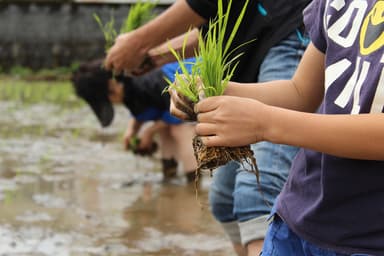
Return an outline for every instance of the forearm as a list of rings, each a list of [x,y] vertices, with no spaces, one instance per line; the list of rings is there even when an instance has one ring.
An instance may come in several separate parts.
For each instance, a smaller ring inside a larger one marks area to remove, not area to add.
[[[137,36],[141,38],[142,42],[142,47],[148,50],[161,44],[167,40],[183,34],[191,28],[200,26],[201,24],[205,23],[205,20],[191,9],[185,0],[177,0],[172,6],[167,9],[160,15],[145,25],[136,30]]]
[[[324,54],[319,51],[310,43],[292,79],[290,80],[282,80],[263,83],[249,84],[230,83],[225,92],[226,95],[236,96],[256,99],[266,104],[306,112],[315,112],[324,97],[324,62]]]
[[[170,50],[170,46],[172,48],[182,56],[186,58],[193,57],[198,44],[198,40],[199,30],[196,28],[184,34],[170,40],[150,50],[149,54],[156,67],[159,67],[167,63],[172,62],[177,60]],[[184,48],[184,53],[182,52]]]
[[[162,129],[163,129],[168,126],[167,125],[164,121],[158,120],[154,122],[151,126],[147,127],[146,131],[145,131],[146,133],[151,135],[152,136],[157,132]]]
[[[128,123],[128,127],[127,130],[131,130],[132,132],[132,134],[137,134],[141,127],[142,127],[143,123],[144,122],[140,122],[135,119],[136,118],[131,118]]]
[[[224,95],[241,97],[254,99],[262,102],[268,105],[270,105],[290,109],[299,111],[310,112],[314,112],[320,104],[321,100],[321,96],[311,97],[299,93],[291,80],[281,80],[272,82],[253,84],[243,84],[231,82],[228,86]]]
[[[329,115],[298,112],[274,107],[267,107],[264,133],[263,137],[268,141],[298,146],[341,157],[371,160],[384,160],[384,114],[378,114],[342,115]]]

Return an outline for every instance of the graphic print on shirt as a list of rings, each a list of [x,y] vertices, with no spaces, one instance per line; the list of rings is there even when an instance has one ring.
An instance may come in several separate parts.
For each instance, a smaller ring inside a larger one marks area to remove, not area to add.
[[[384,57],[382,50],[384,43],[384,0],[377,0],[369,10],[370,0],[356,0],[352,1],[344,0],[329,0],[330,4],[324,20],[324,26],[330,39],[343,49],[347,49],[359,45],[359,54],[355,56],[344,56],[327,65],[326,72],[326,80],[325,89],[328,90],[338,78],[347,74],[349,78],[343,89],[335,99],[334,103],[342,109],[346,109],[348,103],[353,102],[352,107],[349,111],[352,115],[360,113],[360,98],[363,87],[370,83],[368,81],[373,73],[381,73],[380,77],[375,81],[376,89],[376,95],[374,96],[370,112],[381,113],[384,107]],[[378,58],[371,57],[378,54]]]
[[[361,29],[360,38],[360,50],[361,54],[367,55],[375,51],[381,47],[384,43],[384,1],[377,1],[372,10],[368,14],[363,22]]]

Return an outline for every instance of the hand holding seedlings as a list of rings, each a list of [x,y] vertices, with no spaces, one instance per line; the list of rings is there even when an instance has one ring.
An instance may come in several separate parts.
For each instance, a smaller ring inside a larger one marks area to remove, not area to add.
[[[195,106],[195,110],[197,114],[197,124],[195,129],[198,136],[200,136],[202,143],[208,147],[219,146],[230,146],[232,147],[248,145],[255,142],[261,141],[263,138],[263,126],[266,115],[265,114],[266,105],[252,99],[229,96],[215,96],[199,101]],[[251,112],[247,111],[250,109],[255,110]]]
[[[195,103],[193,102],[185,96],[179,93],[174,89],[169,89],[169,91],[171,98],[170,111],[172,115],[177,117],[180,119],[187,121],[196,121],[196,114],[194,111],[194,107]]]
[[[171,51],[180,64],[181,72],[175,74],[175,83],[169,83],[169,88],[176,91],[172,95],[171,113],[178,115],[182,118],[187,119],[192,116],[191,106],[203,99],[220,95],[223,95],[226,88],[238,64],[238,58],[242,55],[231,56],[230,46],[243,17],[248,4],[248,0],[245,3],[241,12],[236,21],[235,25],[230,33],[229,39],[225,41],[225,34],[227,27],[232,1],[230,0],[225,11],[222,0],[218,2],[218,12],[217,19],[209,22],[208,30],[205,36],[201,32],[198,37],[199,45],[196,55],[196,63],[193,67],[191,73],[188,72],[183,62],[186,45],[187,37],[185,39],[182,50],[180,54],[170,47]],[[258,181],[258,172],[255,159],[252,151],[249,145],[242,144],[241,147],[208,147],[198,135],[193,140],[193,146],[198,166],[198,170],[203,169],[207,169],[212,170],[231,161],[237,161],[241,163],[249,163],[251,167],[250,171],[255,172]],[[194,104],[189,104],[178,95],[185,95],[183,96]]]
[[[106,43],[106,50],[107,56],[104,65],[107,70],[113,70],[115,74],[119,74],[123,72],[129,74],[131,74],[133,70],[144,65],[147,69],[148,57],[145,51],[141,50],[143,41],[136,29],[149,21],[155,17],[153,11],[156,6],[156,2],[138,2],[130,8],[130,10],[126,18],[123,22],[118,33],[114,28],[114,20],[112,16],[110,21],[103,25],[99,17],[95,14],[94,16],[100,27],[104,35]],[[130,45],[130,48],[125,46]]]
[[[140,51],[141,46],[140,45],[142,41],[135,31],[133,31],[128,33],[120,35],[116,38],[115,44],[109,49],[104,65],[107,70],[112,70],[116,73],[119,74],[124,71],[129,72],[137,67],[139,67],[144,60],[146,56],[146,52]],[[130,48],[126,47],[126,45],[130,45]]]

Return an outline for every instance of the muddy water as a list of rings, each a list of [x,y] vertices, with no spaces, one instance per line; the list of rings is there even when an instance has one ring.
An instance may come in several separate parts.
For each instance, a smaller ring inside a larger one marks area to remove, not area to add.
[[[203,179],[202,188],[197,196],[193,187],[185,185],[182,180],[173,184],[162,184],[158,158],[138,158],[122,149],[121,138],[129,112],[122,108],[117,108],[117,117],[109,129],[101,129],[88,107],[72,108],[48,104],[24,105],[14,102],[0,102],[0,255],[32,255],[84,256],[109,255],[197,255],[227,256],[234,255],[230,245],[219,226],[213,219],[207,207],[207,191],[210,180],[207,174]]]

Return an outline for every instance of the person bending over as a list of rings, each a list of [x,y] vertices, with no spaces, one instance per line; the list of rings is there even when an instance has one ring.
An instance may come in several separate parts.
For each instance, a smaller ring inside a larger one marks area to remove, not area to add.
[[[184,172],[188,182],[193,182],[195,179],[195,172],[197,165],[195,160],[191,141],[194,135],[194,131],[193,124],[185,123],[169,114],[169,109],[170,101],[169,94],[163,92],[168,85],[164,78],[167,77],[172,81],[175,73],[178,67],[178,63],[172,63],[165,65],[161,68],[152,71],[144,75],[135,77],[117,76],[113,76],[112,72],[108,71],[102,68],[102,60],[95,60],[95,61],[84,63],[73,73],[72,81],[76,94],[87,102],[103,127],[109,126],[113,120],[114,114],[113,104],[123,104],[131,113],[133,117],[128,126],[125,136],[124,142],[126,147],[129,148],[132,137],[138,133],[141,126],[144,122],[154,121],[152,125],[143,130],[138,146],[138,152],[142,152],[148,149],[152,144],[153,136],[158,132],[160,141],[160,152],[162,159],[162,169],[165,181],[177,176],[175,169],[176,166],[175,159],[180,169]]]

